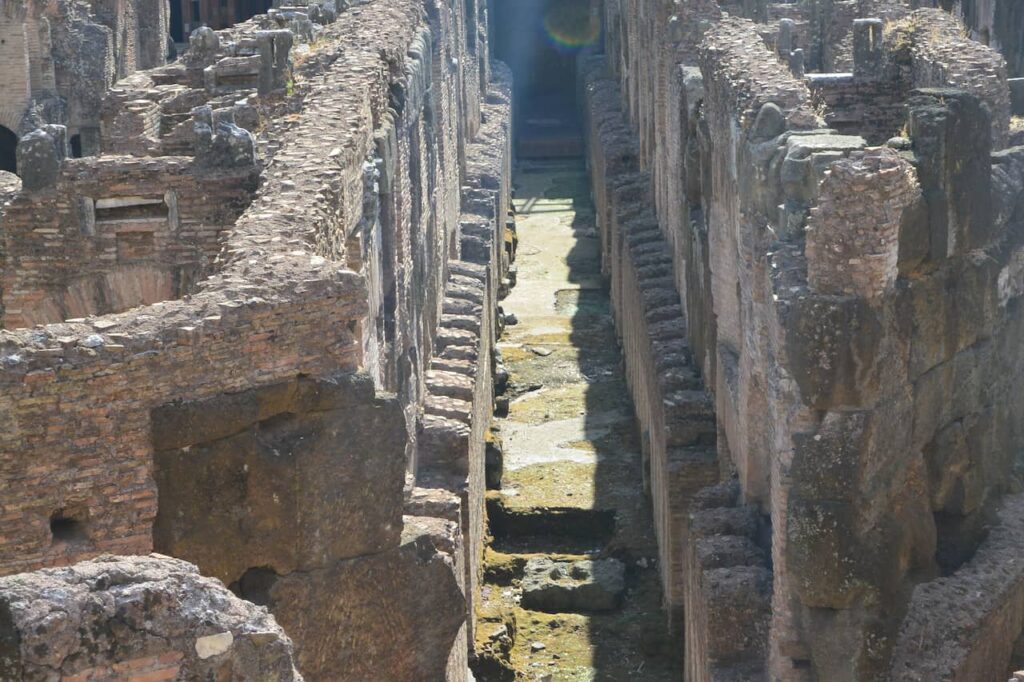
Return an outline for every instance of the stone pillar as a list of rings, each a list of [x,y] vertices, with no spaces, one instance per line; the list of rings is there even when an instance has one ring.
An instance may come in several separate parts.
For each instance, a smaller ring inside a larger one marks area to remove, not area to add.
[[[213,110],[208,104],[192,111],[196,141],[196,163],[202,166],[230,168],[251,167],[256,166],[255,141],[250,132],[235,125],[233,110],[228,108]]]
[[[905,230],[901,240],[901,269],[913,261],[940,260],[984,246],[989,240],[992,227],[991,170],[992,130],[989,110],[978,97],[961,90],[938,88],[916,90],[908,102],[909,115],[908,131],[927,208],[927,221],[919,221]]]
[[[853,28],[854,52],[854,77],[868,79],[880,78],[883,65],[883,23],[881,19],[875,18],[855,19]]]
[[[882,147],[852,154],[833,163],[821,185],[818,205],[811,210],[806,245],[809,284],[813,292],[830,295],[851,295],[873,300],[891,291],[896,282],[900,228],[904,210],[917,200],[919,190],[912,166],[891,149]]]
[[[59,125],[47,125],[25,135],[19,142],[16,149],[18,173],[22,180],[22,186],[25,191],[38,191],[51,187],[56,184],[62,164],[67,155],[67,140],[66,127]]]
[[[805,54],[803,49],[795,49],[789,56],[789,64],[790,70],[795,77],[801,79],[805,77],[806,73]]]
[[[784,59],[788,59],[795,48],[795,24],[794,20],[787,18],[779,20],[779,30],[777,42],[777,54]]]
[[[277,90],[285,89],[290,77],[290,51],[294,42],[294,37],[292,32],[288,30],[274,30],[270,31],[260,31],[255,35],[259,46],[260,64],[258,90],[260,95],[266,95]]]
[[[204,69],[216,62],[220,49],[219,35],[209,27],[203,26],[192,32],[189,38],[189,47],[183,59],[188,75],[188,82],[191,87],[204,87]]]

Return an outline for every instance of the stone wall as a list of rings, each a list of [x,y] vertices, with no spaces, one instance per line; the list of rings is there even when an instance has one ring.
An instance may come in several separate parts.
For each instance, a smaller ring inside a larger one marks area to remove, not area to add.
[[[1019,637],[1024,627],[1024,577],[1018,557],[1024,517],[1021,497],[1017,495],[1006,499],[999,511],[997,523],[974,557],[953,575],[916,586],[895,648],[892,675],[893,682],[906,682],[938,679],[954,681],[983,680],[1000,680],[1019,668]]]
[[[69,567],[0,578],[0,674],[4,679],[29,681],[58,679],[74,682],[150,682],[160,680],[194,679],[243,680],[271,679],[283,682],[302,682],[295,668],[292,642],[266,609],[239,599],[216,581],[202,576],[192,564],[155,554],[131,558],[104,557]]]
[[[914,87],[956,87],[975,93],[989,107],[993,131],[992,138],[996,149],[1006,146],[1008,132],[1010,109],[1006,62],[995,50],[966,38],[962,23],[947,13],[938,10],[920,9],[890,27],[887,49],[897,52],[909,49],[912,56],[912,82]]]
[[[965,565],[985,538],[986,521],[1015,484],[1013,460],[1021,435],[1011,387],[1022,370],[1020,353],[1003,346],[1018,335],[1017,286],[1021,180],[1016,148],[993,154],[1005,141],[1003,100],[1008,98],[1001,58],[988,48],[966,42],[949,16],[921,10],[907,17],[917,32],[901,41],[898,28],[883,36],[881,21],[850,22],[851,74],[797,76],[765,46],[782,35],[745,20],[707,15],[697,51],[689,51],[683,31],[666,41],[653,40],[658,12],[633,12],[620,2],[606,4],[608,81],[597,57],[582,81],[589,94],[588,144],[603,250],[640,428],[649,435],[652,492],[666,595],[685,620],[688,679],[886,679],[914,587]],[[682,344],[714,405],[716,463],[700,470],[661,465],[658,393],[642,380],[649,349],[663,344],[662,329],[642,317],[660,296],[682,302]],[[622,63],[659,64],[667,62],[666,79],[646,89]],[[1011,617],[1006,634],[966,646],[981,661],[988,645],[1004,660],[1006,644],[1021,634]],[[682,507],[680,529],[663,525],[665,502]],[[717,478],[736,487],[692,490]]]
[[[27,109],[31,96],[30,68],[26,34],[25,9],[23,5],[8,3],[0,11],[0,35],[4,35],[4,41],[0,46],[0,72],[4,73],[4,101],[0,106],[0,124],[16,133],[20,132],[22,116]]]
[[[652,498],[656,534],[659,541],[661,575],[670,614],[678,626],[683,600],[680,543],[685,542],[685,521],[689,498],[697,489],[718,481],[718,466],[713,453],[715,434],[711,405],[688,346],[682,306],[671,275],[671,259],[650,202],[650,175],[639,171],[637,141],[624,120],[617,84],[607,76],[603,58],[584,58],[580,64],[587,107],[585,119],[589,142],[588,151],[603,252],[603,269],[611,278],[611,297],[613,314],[624,351],[626,374],[643,437],[645,485]]]
[[[4,209],[3,325],[11,329],[124,310],[190,294],[198,281],[212,273],[212,266],[221,249],[223,232],[232,226],[252,198],[257,180],[256,168],[205,169],[184,157],[149,159],[105,157],[67,161],[56,184],[42,190],[22,193]]]
[[[1000,51],[1007,60],[1010,75],[1014,77],[1024,77],[1024,6],[1012,0],[962,0],[952,6],[951,10],[958,11],[965,24],[970,27],[973,39]]]

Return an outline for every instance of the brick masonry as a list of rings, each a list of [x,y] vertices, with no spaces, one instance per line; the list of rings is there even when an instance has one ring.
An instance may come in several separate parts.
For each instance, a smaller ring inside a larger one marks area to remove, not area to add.
[[[198,34],[189,60],[129,76],[112,89],[104,107],[104,147],[118,154],[63,162],[51,184],[20,192],[4,184],[4,331],[0,332],[1,479],[12,492],[0,501],[0,573],[80,562],[101,553],[142,554],[157,546],[250,595],[256,568],[274,578],[263,599],[295,640],[298,669],[320,679],[466,679],[473,598],[480,578],[483,529],[483,444],[494,402],[491,375],[497,297],[509,264],[506,230],[511,196],[511,81],[506,67],[489,61],[485,6],[476,2],[406,0],[357,4],[335,16],[259,17],[216,35]],[[295,501],[276,483],[312,477],[324,465],[337,474],[331,492]],[[253,73],[222,92],[223,77],[196,77],[250,57]],[[118,276],[128,267],[190,272],[166,285]],[[100,279],[114,292],[83,303],[75,283]],[[281,468],[263,471],[266,442],[291,455]],[[336,506],[338,489],[370,496],[353,507]],[[256,542],[268,527],[289,529],[280,543]],[[338,603],[351,604],[345,623],[328,628]],[[370,443],[377,432],[393,437],[387,453]],[[242,509],[251,510],[246,524],[219,523]],[[284,47],[265,58],[267,39]],[[368,637],[361,645],[349,636],[357,629]],[[49,216],[44,230],[30,212]],[[311,429],[324,436],[314,442],[302,435]],[[242,494],[224,478],[245,481]],[[224,544],[239,547],[227,562]],[[384,641],[411,653],[401,658]]]

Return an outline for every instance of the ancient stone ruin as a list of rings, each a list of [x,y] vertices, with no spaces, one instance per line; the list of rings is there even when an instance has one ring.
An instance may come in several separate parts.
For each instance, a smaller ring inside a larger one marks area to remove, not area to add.
[[[961,682],[1024,681],[1024,6],[1015,0],[316,0],[212,3],[175,0],[0,0],[0,680],[87,682],[197,680],[442,682],[544,680]]]

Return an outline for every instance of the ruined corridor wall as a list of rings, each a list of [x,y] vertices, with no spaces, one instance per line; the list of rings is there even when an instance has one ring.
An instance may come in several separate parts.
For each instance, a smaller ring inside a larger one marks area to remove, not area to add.
[[[857,43],[878,21],[850,25],[853,74],[807,74],[791,54],[776,58],[779,25],[757,24],[722,12],[804,21],[799,8],[786,15],[773,5],[606,1],[604,54],[581,61],[582,84],[588,96],[588,148],[604,258],[649,470],[665,593],[671,613],[685,622],[688,679],[883,679],[923,615],[908,616],[911,595],[951,595],[933,577],[986,570],[985,529],[1015,485],[1013,457],[1024,434],[1016,425],[1022,408],[1010,387],[1023,370],[1021,353],[1004,345],[1020,333],[1021,311],[1005,284],[1015,278],[1020,222],[1019,148],[1005,147],[1008,87],[1002,58],[991,49],[966,40],[949,15],[933,10],[894,13],[913,27],[901,43],[898,28],[876,42]],[[691,387],[714,407],[682,421],[691,426],[712,419],[713,461],[682,456],[670,412],[681,403],[664,388],[668,366],[665,321],[684,331],[672,354],[687,358]],[[974,621],[985,631],[952,666],[965,670],[999,651],[990,668],[1009,667],[1009,643],[1020,634],[1015,615],[984,604]],[[884,112],[890,132],[871,128],[872,113],[848,118],[841,131],[825,128],[841,106]],[[830,103],[812,95],[813,88],[848,88]],[[1006,573],[999,589],[1015,596],[1020,577]],[[931,648],[946,642],[935,627]],[[925,655],[907,665],[919,673]],[[900,101],[882,101],[887,89]]]
[[[31,206],[50,216],[52,237],[79,240],[91,248],[60,252],[65,272],[92,274],[120,256],[103,227],[102,210],[145,211],[155,183],[174,186],[177,232],[154,232],[155,262],[175,253],[176,235],[204,266],[187,290],[149,306],[0,332],[0,474],[4,486],[0,573],[75,563],[102,553],[143,554],[154,549],[188,561],[269,609],[295,643],[295,663],[307,679],[464,679],[483,539],[483,447],[493,401],[491,374],[497,297],[509,264],[506,233],[511,195],[510,75],[488,55],[485,7],[474,0],[376,0],[333,15],[319,7],[259,17],[229,31],[194,35],[190,58],[119,82],[103,112],[128,127],[105,127],[103,145],[122,154],[78,161],[59,158],[59,129],[37,136],[44,166],[0,214],[8,327],[30,322],[17,298],[23,281],[66,286],[60,269],[30,257],[54,251],[21,239]],[[117,137],[141,120],[142,145]],[[217,215],[196,215],[193,204]],[[77,311],[67,304],[58,320]]]

